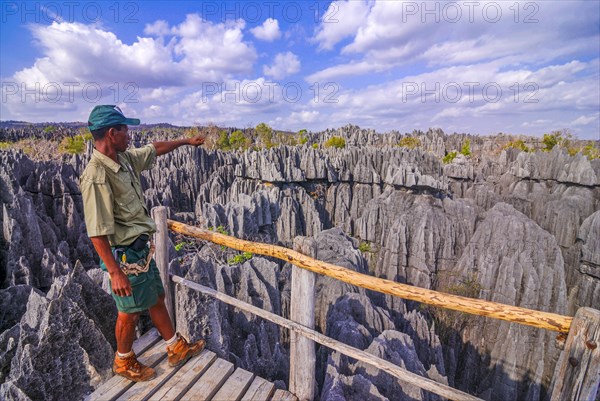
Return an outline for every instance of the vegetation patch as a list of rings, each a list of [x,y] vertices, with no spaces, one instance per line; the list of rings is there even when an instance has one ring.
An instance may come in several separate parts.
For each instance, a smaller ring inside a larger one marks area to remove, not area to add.
[[[442,162],[445,164],[453,163],[451,162],[456,158],[457,154],[457,152],[455,151],[451,151],[453,152],[449,152],[446,156],[443,157]]]
[[[397,145],[398,146],[413,149],[418,147],[422,147],[422,143],[419,138],[417,138],[412,136],[408,136],[403,138],[402,138]]]
[[[228,259],[228,264],[231,265],[242,264],[249,260],[253,257],[253,253],[249,252],[244,252],[242,253],[237,255],[233,257]]]
[[[271,127],[265,123],[259,123],[255,128],[255,133],[261,145],[268,149],[269,149],[277,145],[273,142],[273,131]]]
[[[363,241],[360,243],[358,248],[361,253],[364,253],[371,252],[371,246],[369,242]]]
[[[301,145],[303,145],[307,143],[308,141],[307,134],[307,130],[305,129],[303,129],[298,132],[298,138],[299,136],[298,143]]]
[[[220,234],[225,235],[229,235],[228,231],[226,231],[225,227],[221,225],[219,225],[216,229],[213,227],[208,227],[208,230],[211,231],[215,231]],[[226,248],[226,247],[222,245],[220,246],[221,250],[225,250]]]
[[[591,141],[581,149],[581,153],[589,159],[589,160],[600,159],[600,150],[597,143],[595,146],[594,142]]]
[[[518,149],[524,152],[530,152],[534,149],[528,147],[525,143],[524,141],[519,139],[520,140],[515,140],[510,142],[503,147],[503,149],[507,149],[511,148]]]
[[[86,141],[82,135],[75,135],[77,136],[69,137],[71,136],[64,137],[59,145],[59,151],[63,153],[74,154],[82,154],[85,150],[85,143]]]
[[[470,157],[472,153],[471,150],[471,142],[468,138],[462,147],[462,148],[460,153],[467,157]]]
[[[346,142],[344,138],[338,136],[334,136],[330,138],[324,143],[325,148],[330,148],[332,147],[340,149],[345,148],[346,144]]]

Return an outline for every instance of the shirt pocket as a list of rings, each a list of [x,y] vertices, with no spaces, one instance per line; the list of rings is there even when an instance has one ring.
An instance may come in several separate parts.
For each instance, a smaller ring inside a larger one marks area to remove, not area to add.
[[[116,220],[117,219],[126,221],[135,217],[143,207],[136,193],[131,177],[127,171],[120,171],[117,178],[117,187],[114,194],[115,198],[115,208],[114,212]]]

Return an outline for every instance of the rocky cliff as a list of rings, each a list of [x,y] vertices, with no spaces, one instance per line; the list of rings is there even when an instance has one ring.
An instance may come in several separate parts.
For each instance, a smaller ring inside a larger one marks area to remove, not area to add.
[[[206,227],[221,227],[236,237],[293,247],[302,235],[302,252],[318,259],[391,280],[534,309],[572,315],[579,306],[600,306],[600,161],[560,151],[528,153],[503,147],[510,138],[448,135],[436,130],[416,134],[423,144],[414,150],[395,146],[402,137],[399,133],[380,134],[351,126],[307,135],[312,143],[322,143],[334,134],[346,138],[346,149],[283,146],[261,151],[219,152],[182,148],[159,160],[154,168],[142,175],[148,206],[169,205],[171,218]],[[80,399],[108,375],[114,344],[114,308],[108,295],[100,289],[107,286],[84,228],[81,199],[77,181],[92,148],[84,155],[64,158],[62,162],[34,161],[22,152],[0,151],[0,191],[3,233],[0,244],[0,394],[7,399]],[[320,276],[317,281],[317,329],[329,336],[379,356],[419,374],[491,400],[545,400],[558,354],[552,333],[498,321],[451,313],[357,288]],[[289,334],[274,325],[182,288],[177,294],[178,330],[193,339],[204,336],[213,351],[285,387],[288,369]],[[235,253],[210,244],[186,240],[188,253],[172,249],[172,269],[182,275],[283,316],[289,316],[290,267],[283,262],[255,256],[241,265],[230,262]],[[317,374],[320,400],[438,400],[436,396],[402,385],[385,374],[330,350],[319,348]],[[444,164],[440,158],[470,140],[473,155]],[[158,131],[133,134],[135,144],[178,134]]]

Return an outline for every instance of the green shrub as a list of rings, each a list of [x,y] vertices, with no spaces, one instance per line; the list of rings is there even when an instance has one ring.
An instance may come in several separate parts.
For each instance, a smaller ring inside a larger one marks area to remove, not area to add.
[[[210,227],[209,225],[208,230],[210,231],[215,231],[220,234],[225,235],[229,235],[224,226],[220,225],[215,229],[214,227]],[[223,245],[220,246],[221,250],[225,250],[227,248]]]
[[[253,254],[249,252],[244,252],[241,254],[239,254],[227,260],[229,265],[242,264],[249,260],[253,257]]]
[[[252,142],[250,138],[246,137],[242,131],[236,130],[230,135],[229,140],[229,145],[232,150],[244,150],[250,147]]]
[[[78,130],[79,135],[83,137],[85,141],[92,141],[93,139],[93,137],[91,133],[87,127],[80,127]]]
[[[562,141],[562,136],[560,132],[558,131],[551,132],[553,133],[543,135],[542,142],[544,146],[541,150],[548,152],[552,150],[552,149]]]
[[[600,159],[600,149],[594,145],[594,142],[590,141],[588,144],[581,149],[581,153],[589,159],[589,160]]]
[[[360,243],[358,248],[361,253],[371,252],[371,246],[368,242],[364,241]]]
[[[318,143],[313,143],[312,146],[313,149],[318,149],[319,147]]]
[[[403,138],[402,138],[397,145],[397,146],[404,147],[412,149],[423,146],[419,138],[408,136]]]
[[[9,148],[12,144],[11,142],[7,142],[1,141],[0,144],[0,150],[5,150]]]
[[[257,135],[263,146],[269,149],[275,146],[275,143],[273,143],[273,132],[272,128],[268,125],[264,123],[259,123],[255,128],[256,135]]]
[[[456,157],[457,156],[457,152],[455,151],[451,151],[453,152],[449,152],[447,155],[443,157],[442,162],[445,164],[451,163]]]
[[[298,143],[301,145],[303,145],[307,143],[308,141],[308,139],[306,135],[307,134],[307,130],[305,129],[303,129],[298,132]]]
[[[518,149],[525,152],[531,152],[532,150],[531,148],[527,147],[523,140],[515,140],[510,142],[503,147],[503,149],[513,148]]]
[[[346,145],[345,139],[341,137],[337,136],[333,136],[324,143],[324,146],[328,148],[333,147],[340,149],[344,148]]]
[[[182,250],[188,243],[186,242],[179,242],[175,244],[175,250],[178,252]],[[192,244],[190,243],[189,243],[190,245]]]
[[[462,148],[460,153],[467,157],[471,156],[471,151],[470,146],[471,142],[468,138]]]
[[[216,148],[223,151],[229,151],[231,148],[229,135],[228,135],[227,131],[222,130],[219,134],[219,137],[216,142]]]
[[[77,135],[73,137],[68,136],[64,138],[61,142],[59,146],[59,152],[67,153],[72,154],[80,154],[84,152],[85,148],[85,142],[84,137],[80,135]]]

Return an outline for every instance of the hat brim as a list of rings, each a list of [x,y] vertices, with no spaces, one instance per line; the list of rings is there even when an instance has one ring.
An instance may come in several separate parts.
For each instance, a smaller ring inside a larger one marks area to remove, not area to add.
[[[130,118],[125,118],[123,124],[130,125],[140,125],[140,119]]]

